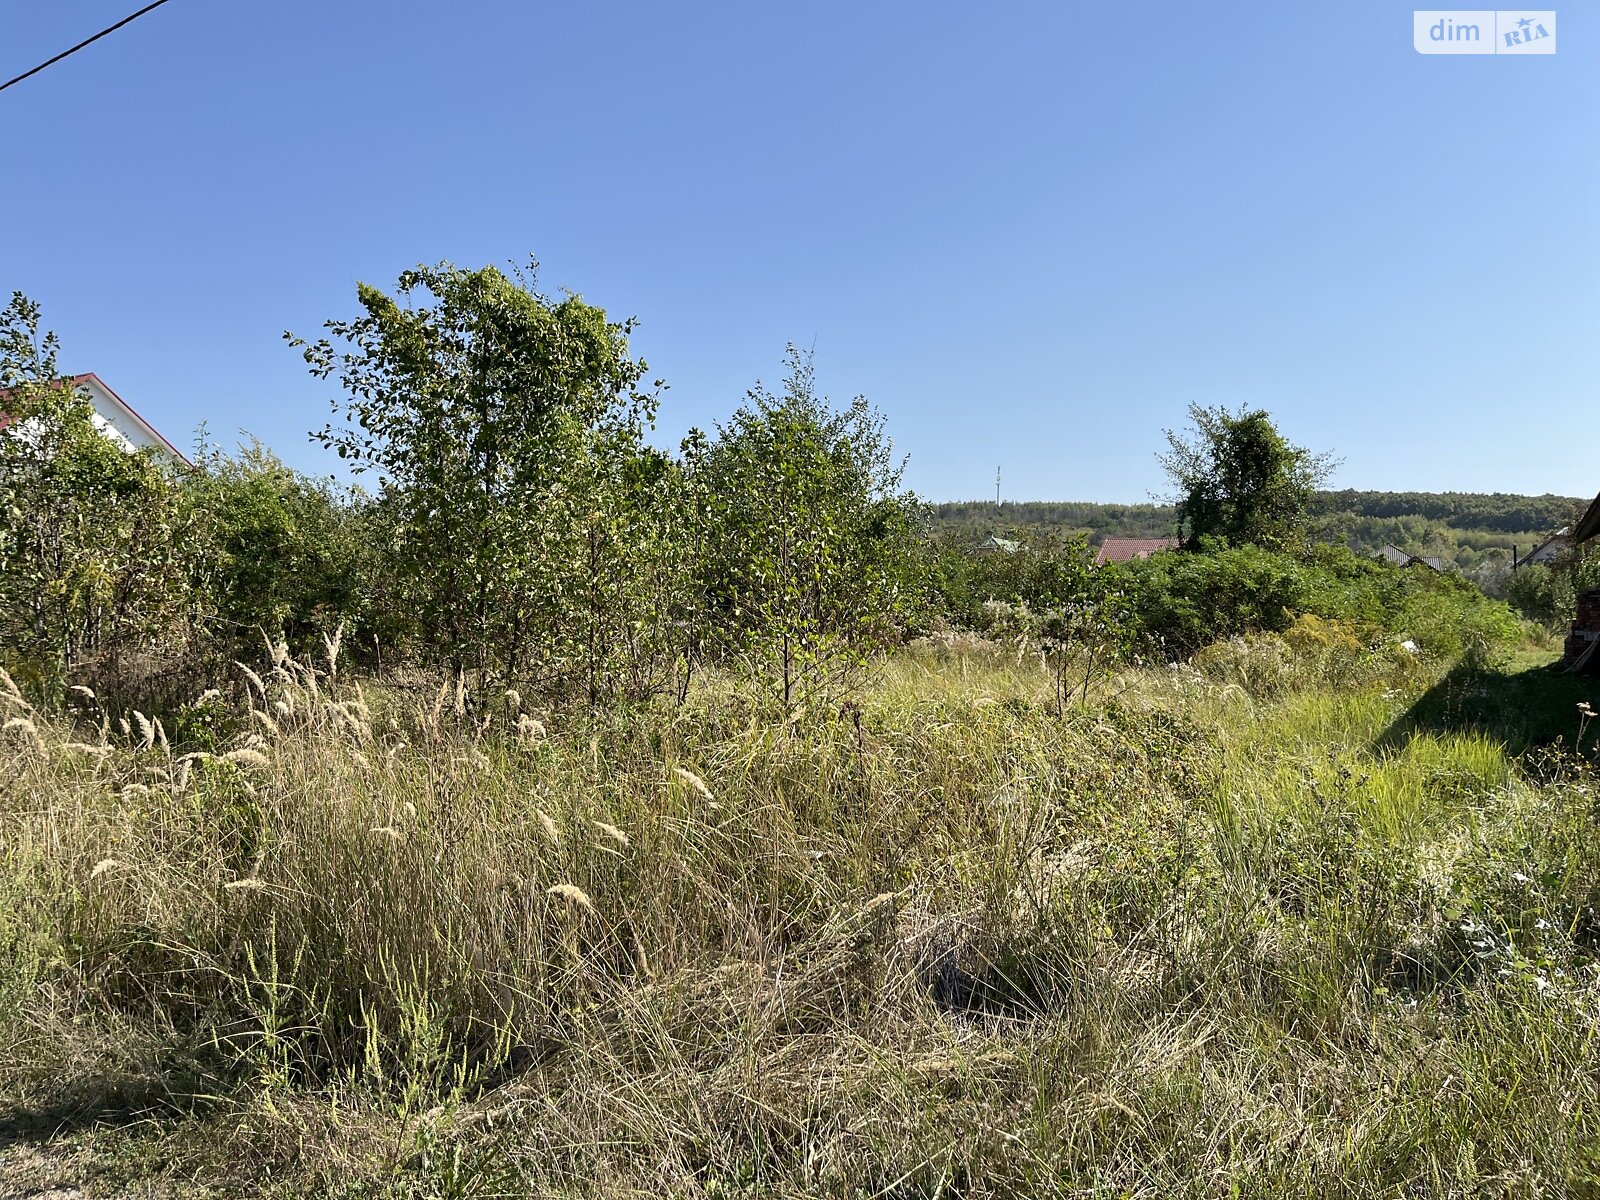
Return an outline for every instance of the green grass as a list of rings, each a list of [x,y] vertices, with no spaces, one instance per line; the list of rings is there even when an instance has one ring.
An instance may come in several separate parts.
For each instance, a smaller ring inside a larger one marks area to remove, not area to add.
[[[331,680],[290,664],[214,706],[227,757],[189,758],[133,728],[96,751],[92,705],[74,728],[12,706],[4,749],[16,768],[0,785],[0,1145],[0,1189],[78,1182],[95,1194],[373,1196],[1525,1196],[1600,1194],[1597,794],[1587,758],[1569,753],[1587,684],[1536,671],[1430,666],[1390,654],[1283,653],[1245,642],[1193,666],[1130,673],[1060,719],[1038,660],[1013,648],[959,639],[901,652],[854,707],[778,728],[720,681],[677,709],[591,719],[549,713],[517,730],[515,699],[410,693]]]

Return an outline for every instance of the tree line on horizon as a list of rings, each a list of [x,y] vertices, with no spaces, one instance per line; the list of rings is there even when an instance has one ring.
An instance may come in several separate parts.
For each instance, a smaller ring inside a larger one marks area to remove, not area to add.
[[[1438,555],[1462,571],[1508,566],[1513,548],[1522,556],[1571,521],[1588,501],[1552,494],[1525,496],[1503,493],[1431,493],[1344,489],[1314,491],[1308,505],[1315,537],[1342,542],[1358,553],[1375,554],[1387,543],[1418,554]],[[930,504],[930,519],[935,530],[943,535],[975,542],[994,532],[1081,533],[1094,545],[1110,537],[1177,537],[1180,527],[1176,503],[1116,503],[1039,501],[1007,501],[997,510],[993,501],[953,501]]]

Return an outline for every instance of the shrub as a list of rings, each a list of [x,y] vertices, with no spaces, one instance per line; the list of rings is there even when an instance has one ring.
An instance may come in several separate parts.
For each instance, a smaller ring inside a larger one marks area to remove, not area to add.
[[[313,480],[289,468],[257,441],[252,441],[231,458],[206,445],[197,456],[196,471],[185,481],[184,494],[193,514],[195,539],[188,552],[195,583],[207,596],[218,648],[230,659],[259,648],[262,634],[284,634],[296,648],[317,645],[317,636],[363,615],[364,568],[371,552],[362,531],[356,495],[338,493],[329,483]]]

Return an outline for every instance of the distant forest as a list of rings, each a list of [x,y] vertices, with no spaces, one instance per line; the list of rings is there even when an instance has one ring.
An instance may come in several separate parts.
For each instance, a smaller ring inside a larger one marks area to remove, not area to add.
[[[1388,492],[1347,489],[1318,493],[1311,508],[1320,539],[1344,543],[1359,553],[1374,553],[1387,542],[1416,555],[1439,556],[1464,571],[1509,564],[1513,546],[1523,555],[1564,525],[1571,523],[1587,501],[1554,495],[1526,496],[1507,494]],[[945,502],[931,506],[935,530],[957,540],[977,542],[990,533],[1036,536],[1086,534],[1094,545],[1108,537],[1162,537],[1176,533],[1175,511],[1170,505],[1032,501],[1004,504],[998,511],[992,501]]]

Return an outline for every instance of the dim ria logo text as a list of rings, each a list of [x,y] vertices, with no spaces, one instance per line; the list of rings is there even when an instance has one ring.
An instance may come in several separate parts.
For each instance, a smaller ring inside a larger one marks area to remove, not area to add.
[[[1414,14],[1414,47],[1421,54],[1554,54],[1556,50],[1556,14],[1555,10],[1519,11],[1473,10],[1416,10]]]

